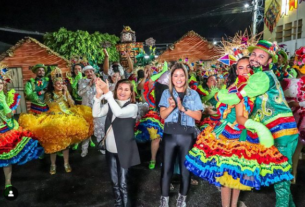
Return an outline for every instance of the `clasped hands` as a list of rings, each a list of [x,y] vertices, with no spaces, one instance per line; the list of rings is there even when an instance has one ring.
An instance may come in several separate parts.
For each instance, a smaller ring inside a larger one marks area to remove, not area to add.
[[[105,83],[102,79],[98,78],[97,78],[95,79],[96,93],[96,98],[100,98],[103,94],[105,94],[109,92],[109,84],[107,79]]]
[[[177,106],[180,111],[184,112],[186,111],[184,107],[181,102],[180,98],[178,96],[177,101]],[[169,106],[170,107],[173,109],[176,108],[176,103],[174,99],[172,98],[174,97],[170,97],[168,100]]]

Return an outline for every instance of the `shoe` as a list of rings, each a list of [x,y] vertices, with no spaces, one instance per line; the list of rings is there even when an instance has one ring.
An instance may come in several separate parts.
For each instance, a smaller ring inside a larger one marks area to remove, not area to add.
[[[68,173],[70,173],[72,170],[71,166],[68,164],[64,164],[65,171]]]
[[[176,207],[186,207],[186,197],[188,196],[184,196],[179,193],[177,200]]]
[[[158,207],[169,207],[169,197],[167,196],[161,196],[160,201],[160,206]]]
[[[82,150],[81,157],[86,157],[88,153],[88,150],[84,150],[83,152]]]
[[[151,170],[155,168],[156,161],[150,161],[149,165],[149,169],[151,169]]]
[[[94,148],[96,146],[94,142],[91,140],[90,141],[90,147]]]
[[[80,144],[75,144],[72,148],[72,150],[77,150],[79,145]]]
[[[51,165],[50,170],[50,174],[52,175],[56,174],[56,165]]]
[[[193,179],[191,179],[191,185],[196,186],[199,184],[197,180]]]
[[[12,187],[12,185],[10,184],[6,185],[5,184],[5,189]]]
[[[99,150],[101,154],[105,155],[106,151],[104,150]]]

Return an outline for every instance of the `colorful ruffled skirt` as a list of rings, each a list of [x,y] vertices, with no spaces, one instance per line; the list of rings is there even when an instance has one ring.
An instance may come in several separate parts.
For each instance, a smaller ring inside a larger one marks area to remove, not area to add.
[[[145,142],[159,138],[162,138],[163,134],[164,125],[164,121],[161,118],[157,111],[151,110],[148,111],[148,112],[140,121],[136,123],[135,132],[135,138],[137,142],[141,142],[141,143]]]
[[[39,141],[45,150],[45,153],[49,154],[61,151],[76,143],[78,143],[86,139],[92,135],[94,130],[92,113],[92,109],[87,106],[78,105],[70,108],[72,114],[68,114],[55,112],[51,108],[48,113],[36,114],[22,114],[19,119],[19,124],[24,128],[32,132]]]
[[[243,190],[260,189],[261,186],[267,186],[285,180],[291,180],[293,177],[290,172],[291,168],[287,158],[281,154],[275,146],[267,148],[260,144],[258,141],[257,135],[250,132],[242,131],[246,133],[244,141],[240,141],[241,133],[236,130],[234,134],[233,130],[227,125],[217,139],[212,126],[208,126],[198,137],[195,145],[186,157],[185,165],[189,171],[212,184],[216,186],[225,186],[231,188]]]
[[[8,131],[4,133],[0,133],[0,167],[5,167],[14,164],[22,165],[32,160],[37,159],[42,155],[44,150],[37,140],[35,140],[33,134],[21,128],[17,129],[17,130],[13,129]]]

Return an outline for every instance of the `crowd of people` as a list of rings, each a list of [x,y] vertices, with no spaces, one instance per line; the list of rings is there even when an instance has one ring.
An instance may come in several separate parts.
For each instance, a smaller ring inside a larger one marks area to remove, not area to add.
[[[31,68],[36,77],[28,81],[25,86],[26,99],[31,102],[30,111],[19,116],[18,123],[14,118],[14,113],[21,97],[12,90],[7,92],[5,88],[10,72],[2,69],[0,77],[0,166],[4,168],[5,180],[5,188],[11,188],[12,164],[21,165],[38,158],[43,159],[45,154],[50,154],[50,175],[56,174],[56,155],[64,156],[64,168],[67,173],[73,172],[69,160],[69,149],[76,150],[81,144],[81,157],[87,157],[89,146],[97,146],[101,154],[105,154],[114,194],[114,206],[131,206],[128,190],[128,172],[131,167],[141,163],[137,143],[151,142],[151,159],[148,167],[151,171],[156,167],[157,153],[161,148],[161,190],[160,207],[168,207],[171,182],[174,173],[180,174],[180,187],[176,207],[187,207],[187,196],[191,183],[198,183],[197,179],[203,179],[221,189],[221,201],[223,207],[237,207],[240,191],[259,189],[264,186],[274,185],[277,207],[295,207],[290,189],[291,182],[295,184],[298,160],[305,138],[304,112],[305,108],[305,75],[305,46],[298,49],[290,61],[286,52],[273,43],[261,39],[254,45],[239,44],[243,49],[236,59],[235,63],[229,66],[217,63],[207,66],[199,60],[193,67],[180,61],[174,62],[153,63],[140,67],[135,67],[127,51],[128,68],[124,68],[117,62],[110,64],[108,52],[104,49],[105,59],[100,71],[89,65],[81,63],[73,63],[71,73],[64,75],[60,68],[55,68],[47,75],[46,65],[39,64]]]

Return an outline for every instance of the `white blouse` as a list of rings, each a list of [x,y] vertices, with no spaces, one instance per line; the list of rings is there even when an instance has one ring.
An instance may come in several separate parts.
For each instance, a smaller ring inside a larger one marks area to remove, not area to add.
[[[111,91],[110,91],[99,98],[94,97],[94,102],[93,107],[92,114],[94,118],[99,117],[106,116],[110,107],[113,113],[112,120],[113,121],[116,117],[121,118],[136,118],[137,114],[138,108],[136,104],[130,104],[123,108],[122,107],[125,103],[129,101],[129,99],[125,101],[115,100]],[[106,138],[106,142],[107,150],[108,151],[112,153],[117,153],[117,150],[113,129],[111,128]],[[108,104],[106,104],[101,107],[101,100],[105,98],[107,100]]]

